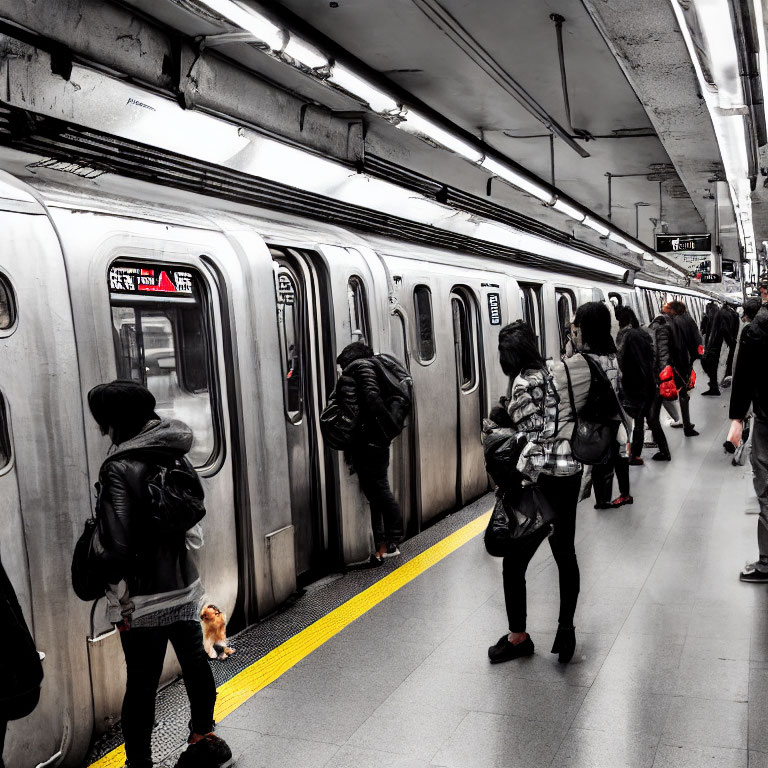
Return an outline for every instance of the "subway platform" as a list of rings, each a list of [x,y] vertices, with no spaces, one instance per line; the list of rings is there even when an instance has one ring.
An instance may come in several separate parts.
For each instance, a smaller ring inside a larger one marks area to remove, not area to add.
[[[493,497],[489,494],[402,545],[402,555],[377,568],[325,579],[285,611],[235,636],[236,656],[213,666],[219,688],[217,732],[231,744],[238,768],[428,768],[501,768],[559,766],[587,768],[768,768],[768,597],[765,586],[739,583],[738,574],[745,561],[756,559],[756,507],[749,465],[735,468],[721,447],[727,431],[728,389],[721,398],[702,398],[698,388],[692,396],[692,415],[701,436],[686,439],[680,430],[666,429],[674,459],[670,464],[651,462],[631,468],[633,506],[597,512],[589,499],[579,505],[576,544],[583,586],[576,615],[577,649],[572,663],[561,666],[550,652],[558,614],[557,571],[548,546],[541,546],[528,571],[529,631],[537,647],[534,657],[491,666],[485,654],[506,628],[500,561],[485,554],[481,535]],[[181,681],[159,692],[155,752],[162,766],[172,766],[183,745],[188,714]],[[84,766],[113,768],[124,762],[119,727],[96,744]]]

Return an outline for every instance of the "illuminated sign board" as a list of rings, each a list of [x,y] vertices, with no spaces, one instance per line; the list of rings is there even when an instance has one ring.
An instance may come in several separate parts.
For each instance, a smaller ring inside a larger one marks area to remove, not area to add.
[[[711,253],[712,247],[711,238],[711,234],[695,234],[691,235],[683,234],[656,234],[656,251],[659,253],[683,253],[688,252]]]
[[[191,297],[193,293],[193,281],[194,277],[192,271],[154,264],[124,264],[117,263],[110,266],[108,279],[110,292],[117,294],[143,294],[161,296],[168,296]]]

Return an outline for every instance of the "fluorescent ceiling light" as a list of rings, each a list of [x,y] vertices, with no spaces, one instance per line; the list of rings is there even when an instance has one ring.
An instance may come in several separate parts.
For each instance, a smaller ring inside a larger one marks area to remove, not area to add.
[[[246,10],[230,0],[200,0],[204,5],[240,28],[251,33],[254,37],[268,45],[273,50],[280,50],[284,43],[284,35],[283,30],[261,14],[251,9]]]
[[[582,223],[586,226],[592,229],[600,234],[601,236],[606,237],[609,235],[610,231],[607,227],[601,224],[595,220],[587,216]]]
[[[308,67],[314,69],[321,68],[329,65],[328,59],[315,48],[307,43],[292,35],[282,52]]]
[[[522,190],[532,195],[545,203],[550,204],[554,202],[554,195],[544,187],[525,177],[510,167],[486,155],[482,159],[481,166],[494,175],[499,177]]]
[[[585,219],[586,214],[563,200],[558,198],[552,206],[554,209],[579,222],[581,222]]]
[[[397,125],[408,133],[415,133],[426,137],[467,159],[474,163],[479,162],[483,156],[481,152],[470,144],[413,111],[408,110],[405,120]]]
[[[399,105],[394,99],[377,88],[342,65],[334,64],[329,80],[365,102],[376,112],[393,112],[399,110]]]
[[[644,250],[640,247],[631,242],[627,241],[627,246],[629,250],[639,255],[644,253]]]
[[[614,231],[610,231],[608,236],[610,240],[614,242],[627,248],[629,247],[629,242],[623,237]]]

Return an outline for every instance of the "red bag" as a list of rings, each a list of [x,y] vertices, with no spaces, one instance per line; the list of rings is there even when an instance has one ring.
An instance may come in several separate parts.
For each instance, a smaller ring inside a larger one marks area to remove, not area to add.
[[[674,381],[674,373],[672,367],[668,365],[660,372],[659,377],[660,380],[659,391],[660,396],[665,400],[676,400],[678,397],[678,391]]]
[[[701,358],[703,357],[704,353],[704,346],[700,344],[698,347],[698,357]]]
[[[689,380],[687,390],[691,390],[695,387],[696,379],[696,372],[692,369],[691,372]]]

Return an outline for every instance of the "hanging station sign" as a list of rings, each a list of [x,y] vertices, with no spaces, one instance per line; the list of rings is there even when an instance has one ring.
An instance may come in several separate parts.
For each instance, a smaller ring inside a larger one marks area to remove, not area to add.
[[[162,296],[192,297],[193,293],[193,281],[194,277],[191,271],[153,264],[126,264],[114,263],[109,270],[109,289],[111,293],[120,294],[144,294]]]
[[[656,251],[665,255],[687,271],[689,277],[704,282],[721,282],[720,270],[716,268],[717,261],[712,251],[712,237],[710,232],[705,234],[656,234]]]
[[[661,253],[704,253],[709,254],[712,250],[711,233],[705,234],[656,234],[656,252]]]

